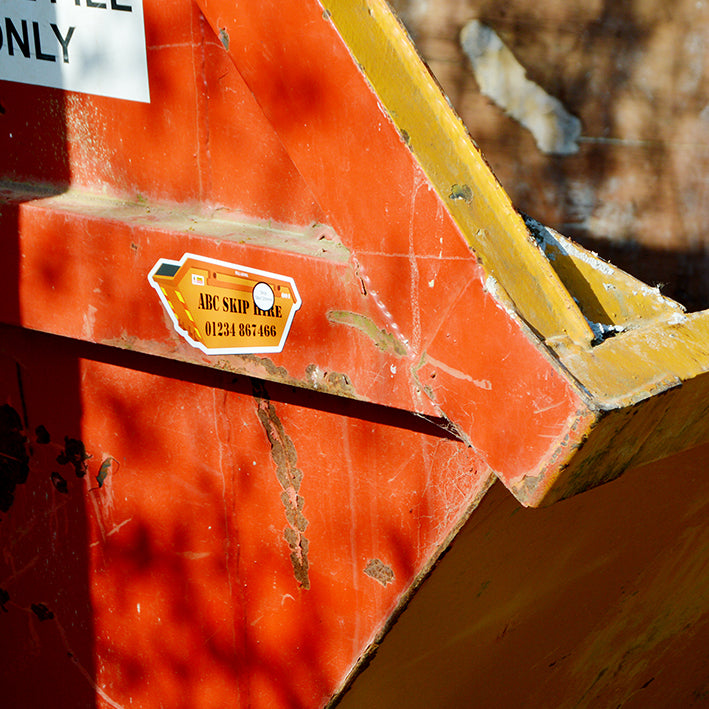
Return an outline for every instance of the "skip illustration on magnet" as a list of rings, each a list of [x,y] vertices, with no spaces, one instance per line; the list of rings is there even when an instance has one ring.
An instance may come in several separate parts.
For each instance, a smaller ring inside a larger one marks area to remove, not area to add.
[[[295,314],[302,304],[293,278],[186,253],[179,262],[160,258],[151,271],[147,279],[157,292],[178,333],[191,345],[210,355],[282,352]]]

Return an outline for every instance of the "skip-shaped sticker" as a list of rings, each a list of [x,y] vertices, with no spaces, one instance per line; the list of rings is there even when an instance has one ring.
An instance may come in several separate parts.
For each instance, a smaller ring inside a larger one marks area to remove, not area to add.
[[[177,332],[193,346],[211,355],[281,352],[285,343],[295,312],[300,308],[301,300],[292,278],[243,266],[185,253],[180,261],[161,259],[156,263],[148,277],[150,283],[156,290]]]

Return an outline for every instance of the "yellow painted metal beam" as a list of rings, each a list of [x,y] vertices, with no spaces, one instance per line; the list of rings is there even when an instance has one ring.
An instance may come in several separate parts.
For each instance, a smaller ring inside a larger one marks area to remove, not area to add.
[[[478,258],[510,299],[516,311],[551,348],[569,375],[587,394],[590,409],[596,413],[548,463],[547,468],[517,481],[511,488],[525,504],[547,504],[616,477],[628,468],[709,440],[705,416],[709,385],[709,312],[686,317],[680,305],[560,235],[529,220],[525,224],[415,50],[405,30],[383,0],[321,0],[324,7],[413,154],[426,173]]]
[[[604,260],[550,228],[543,226],[526,216],[525,221],[566,288],[572,296],[591,325],[597,340],[603,339],[603,335],[621,332],[639,326],[645,326],[655,321],[660,322],[683,315],[685,310],[680,304],[662,295],[658,288],[653,288]]]

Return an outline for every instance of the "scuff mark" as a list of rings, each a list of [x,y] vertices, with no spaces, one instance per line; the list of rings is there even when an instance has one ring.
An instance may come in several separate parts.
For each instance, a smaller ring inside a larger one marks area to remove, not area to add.
[[[432,357],[428,353],[424,353],[421,357],[418,364],[412,372],[416,375],[417,382],[420,384],[418,377],[418,372],[425,364],[429,364],[454,378],[472,383],[476,387],[486,390],[492,389],[492,385],[490,381],[486,379],[476,379],[466,373],[452,367]],[[433,380],[435,377],[435,371],[430,376]]]
[[[533,407],[535,415],[542,414],[557,408],[565,404],[565,400],[561,400],[547,405],[540,406],[535,402],[533,402]],[[558,436],[554,436],[555,439]]]
[[[399,338],[400,345],[403,345],[403,351],[409,344],[408,340],[403,334],[394,319],[391,313],[382,301],[377,291],[373,288],[369,277],[359,262],[353,254],[351,260],[357,277],[361,279],[374,303],[386,319],[389,324],[390,329],[394,332],[394,338]]]
[[[279,418],[263,384],[253,379],[252,386],[257,405],[257,414],[271,446],[271,455],[276,467],[276,476],[282,489],[281,499],[289,526],[284,529],[284,537],[289,546],[291,562],[296,580],[306,590],[310,588],[308,555],[309,541],[304,535],[308,522],[303,513],[305,500],[298,494],[304,475],[297,465],[297,453],[293,442],[286,432]]]
[[[118,524],[115,524],[113,528],[107,532],[106,537],[112,536],[118,532],[123,527],[131,522],[133,519],[132,517],[125,520]]]
[[[505,45],[495,31],[477,20],[471,20],[462,30],[460,36],[461,47],[469,59],[481,92],[532,133],[538,147],[543,152],[548,154],[567,155],[576,153],[581,132],[581,121],[569,112],[558,99],[549,95],[539,86],[527,78],[525,69]]]
[[[92,340],[96,321],[96,314],[98,309],[94,306],[89,304],[86,311],[83,316],[83,322],[81,336],[83,339]]]
[[[327,312],[327,318],[330,322],[344,325],[355,328],[363,333],[372,340],[376,347],[384,352],[388,352],[396,355],[402,357],[406,355],[406,349],[402,343],[393,335],[385,330],[378,328],[375,322],[368,317],[364,315],[347,311],[332,310]]]
[[[188,551],[184,552],[178,552],[178,555],[189,560],[200,560],[212,556],[212,552],[195,552]]]
[[[385,564],[380,559],[371,559],[364,570],[364,573],[378,582],[385,587],[394,580],[395,576],[391,567]]]
[[[58,618],[54,618],[56,626],[65,649],[67,658],[71,661],[80,673],[92,688],[103,700],[107,704],[114,709],[125,709],[123,705],[119,704],[109,697],[102,687],[100,687],[91,675],[79,660],[79,658],[70,646],[65,629],[60,622]]]
[[[492,386],[490,381],[486,379],[475,379],[470,375],[454,368],[446,364],[435,359],[429,355],[425,353],[425,362],[430,364],[451,376],[458,379],[470,382],[481,389],[490,390]]]

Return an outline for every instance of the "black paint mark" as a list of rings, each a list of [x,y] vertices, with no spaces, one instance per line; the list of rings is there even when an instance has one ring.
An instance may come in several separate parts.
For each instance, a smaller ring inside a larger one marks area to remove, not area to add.
[[[653,677],[652,677],[641,686],[641,689],[644,689],[649,686],[649,684],[653,682],[655,678]]]
[[[54,614],[45,604],[41,603],[31,604],[31,609],[39,619],[41,621],[50,620],[54,618]]]
[[[19,415],[15,409],[7,404],[0,406],[0,511],[5,512],[9,511],[14,501],[15,486],[26,483],[29,471],[29,456],[26,444],[27,440],[22,432],[22,423]]]
[[[8,592],[4,589],[0,587],[0,610],[6,613],[8,612],[4,605],[10,601],[10,596]]]
[[[28,416],[24,393],[24,390],[22,378],[21,368],[19,363],[16,363],[16,368],[20,400],[22,408],[24,425],[25,429],[29,429]]]
[[[57,491],[63,494],[68,494],[68,487],[66,479],[62,475],[57,472],[51,472],[51,481],[53,485]]]
[[[44,425],[38,425],[35,430],[36,440],[38,444],[47,444],[51,442],[51,437],[48,431]]]
[[[6,111],[4,107],[0,103],[0,115],[4,115]]]
[[[58,464],[69,464],[73,466],[77,477],[82,478],[88,473],[88,466],[86,462],[92,457],[87,454],[84,444],[81,440],[70,438],[65,435],[65,445],[64,449],[57,457]]]

